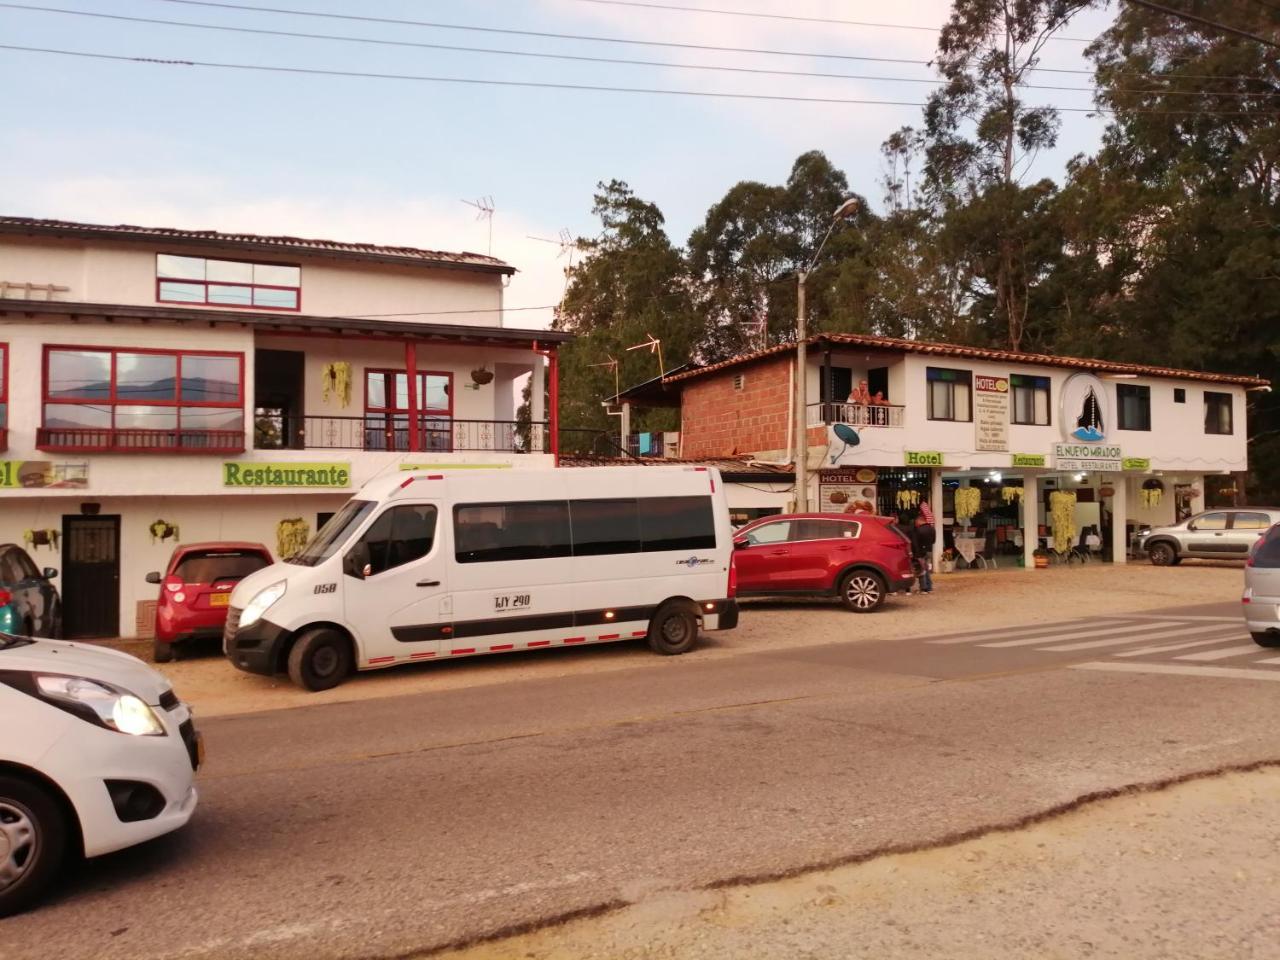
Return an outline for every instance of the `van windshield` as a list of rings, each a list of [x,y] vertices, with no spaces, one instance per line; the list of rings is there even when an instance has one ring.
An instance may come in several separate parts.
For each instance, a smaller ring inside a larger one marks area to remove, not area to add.
[[[301,552],[284,562],[308,566],[315,566],[330,557],[345,544],[350,534],[374,508],[374,501],[354,500],[349,501],[334,515],[324,525]]]

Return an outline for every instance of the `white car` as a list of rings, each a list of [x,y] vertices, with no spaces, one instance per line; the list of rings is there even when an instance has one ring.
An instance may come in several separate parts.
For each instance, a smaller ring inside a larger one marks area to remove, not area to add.
[[[1242,608],[1248,628],[1257,644],[1266,647],[1280,647],[1280,522],[1270,528],[1255,544],[1248,557],[1245,570],[1245,587],[1242,599]]]
[[[184,826],[192,816],[198,799],[192,782],[203,749],[188,707],[179,701],[167,679],[135,657],[108,649],[0,633],[0,917],[28,907],[57,875],[69,856],[99,856],[142,842]]]

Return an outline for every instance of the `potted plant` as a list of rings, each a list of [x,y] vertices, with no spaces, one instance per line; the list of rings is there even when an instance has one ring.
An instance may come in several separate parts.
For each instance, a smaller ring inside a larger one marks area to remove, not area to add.
[[[945,548],[942,554],[939,567],[940,573],[951,573],[955,571],[956,565],[956,551],[952,548]]]

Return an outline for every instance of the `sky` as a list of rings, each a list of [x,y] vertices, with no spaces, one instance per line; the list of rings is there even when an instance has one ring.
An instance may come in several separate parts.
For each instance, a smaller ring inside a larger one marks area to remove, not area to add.
[[[598,181],[620,178],[663,211],[673,241],[682,245],[713,203],[740,179],[782,183],[799,153],[818,148],[847,173],[852,189],[878,205],[883,194],[880,143],[901,125],[919,125],[930,83],[681,69],[682,64],[935,81],[928,62],[949,9],[948,0],[632,0],[139,0],[0,0],[0,44],[137,57],[348,72],[853,100],[903,101],[906,105],[810,103],[503,86],[107,61],[0,49],[0,81],[6,117],[0,128],[0,214],[98,222],[266,233],[492,253],[517,267],[506,302],[508,326],[545,327],[562,294],[569,257],[555,240],[562,234],[593,236],[592,195]],[[1085,113],[1064,113],[1058,147],[1037,157],[1029,174],[1058,177],[1069,157],[1096,147],[1103,121]],[[277,36],[56,14],[16,6],[386,41],[381,44]],[[1041,66],[1085,71],[1084,43],[1065,38],[1051,42]],[[660,66],[574,61],[440,49],[423,44],[582,57],[658,61]],[[1113,15],[1101,8],[1080,16],[1063,34],[1092,40]],[[1088,91],[1026,91],[1027,100],[1089,109]],[[1088,75],[1044,72],[1036,82],[1087,88]],[[901,24],[894,28],[787,20],[779,15]],[[648,44],[504,34],[508,30],[644,41]],[[419,22],[377,23],[298,15],[296,11]],[[492,223],[465,202],[493,198]],[[651,8],[656,3],[721,11],[701,12]],[[710,46],[746,48],[767,53],[698,49]]]

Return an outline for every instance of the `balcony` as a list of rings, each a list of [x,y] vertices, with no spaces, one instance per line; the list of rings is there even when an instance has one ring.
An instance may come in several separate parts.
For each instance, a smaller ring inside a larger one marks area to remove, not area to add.
[[[382,451],[404,453],[411,450],[408,416],[371,414],[363,417],[335,417],[317,416],[285,417],[260,414],[255,421],[255,449],[332,450]],[[546,422],[522,423],[518,421],[467,420],[424,415],[419,423],[416,451],[426,453],[472,452],[529,453],[549,453],[549,430]]]
[[[808,404],[808,421],[810,425],[842,423],[857,427],[876,427],[903,428],[905,406],[888,404],[828,403]]]
[[[52,427],[42,427],[37,430],[37,449],[49,452],[149,452],[211,454],[242,453],[245,448],[245,436],[243,430],[174,430]]]

